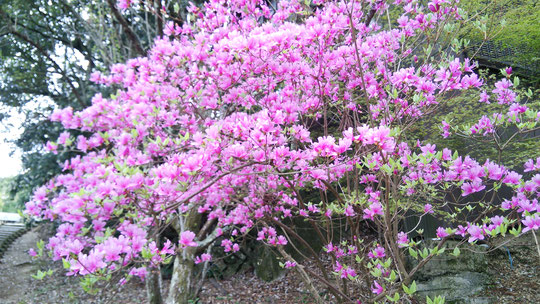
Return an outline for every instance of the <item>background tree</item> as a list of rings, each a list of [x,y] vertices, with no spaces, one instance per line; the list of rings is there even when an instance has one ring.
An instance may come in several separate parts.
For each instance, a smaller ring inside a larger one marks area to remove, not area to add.
[[[10,189],[12,182],[12,178],[0,178],[0,212],[7,212],[16,213],[19,208],[20,207],[16,205],[14,200],[10,197]]]
[[[96,87],[89,79],[92,72],[108,70],[114,64],[138,56],[144,56],[155,37],[163,35],[163,16],[182,24],[186,1],[142,1],[134,8],[123,10],[113,1],[70,0],[48,1],[0,0],[0,102],[4,110],[0,115],[0,121],[6,123],[11,115],[15,113],[24,118],[20,123],[23,135],[13,141],[22,152],[23,173],[13,180],[14,184],[12,196],[21,204],[28,200],[30,191],[60,172],[60,164],[73,156],[73,151],[56,154],[46,152],[43,147],[48,140],[55,140],[61,132],[60,125],[45,119],[55,109],[69,107],[79,110],[90,105],[92,96],[97,92]]]

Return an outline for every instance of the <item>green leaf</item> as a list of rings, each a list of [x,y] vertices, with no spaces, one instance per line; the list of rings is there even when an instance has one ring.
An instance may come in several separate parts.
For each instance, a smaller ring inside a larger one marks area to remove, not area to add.
[[[43,280],[43,278],[44,278],[46,274],[40,270],[38,270],[37,274],[33,275],[30,276],[33,278],[39,280]]]
[[[378,268],[374,268],[374,270],[370,271],[371,275],[377,278],[381,277],[382,273],[382,271]]]
[[[37,256],[41,257],[42,255],[43,257],[44,246],[44,242],[45,241],[41,240],[37,242],[36,245],[38,249]]]
[[[153,255],[150,251],[145,248],[143,248],[141,252],[141,256],[145,259],[150,259],[154,256]]]
[[[428,258],[426,257],[430,254],[429,253],[427,249],[428,248],[424,248],[421,252],[420,250],[420,255],[423,259]]]
[[[412,293],[411,293],[409,288],[404,284],[402,284],[402,287],[404,291],[407,295],[412,295]]]
[[[392,270],[390,275],[389,278],[390,282],[394,282],[397,278],[396,272],[393,270]]]
[[[459,247],[455,247],[452,254],[453,256],[458,257],[460,255],[460,251]]]
[[[410,247],[409,248],[409,253],[413,258],[417,259],[418,257],[417,251],[414,249]]]
[[[447,247],[443,247],[439,249],[438,249],[436,254],[439,255],[445,252],[446,248]]]
[[[393,261],[389,258],[383,263],[383,267],[385,268],[389,268],[392,262]]]
[[[400,298],[400,296],[398,292],[396,292],[393,297],[391,297],[388,295],[386,295],[386,298],[392,302],[398,302]]]
[[[519,225],[518,229],[513,228],[508,232],[511,234],[516,237],[520,235],[518,234],[520,234],[522,229],[521,225]]]
[[[173,258],[173,256],[169,256],[163,260],[163,264],[166,265],[170,264],[172,262]]]
[[[63,258],[62,260],[63,266],[65,269],[70,269],[71,266],[68,260]]]
[[[500,227],[500,232],[503,237],[505,236],[507,231],[508,225],[506,223],[502,223],[499,227]]]
[[[409,291],[412,293],[410,294],[414,294],[417,290],[416,282],[414,281],[413,281],[409,288]]]

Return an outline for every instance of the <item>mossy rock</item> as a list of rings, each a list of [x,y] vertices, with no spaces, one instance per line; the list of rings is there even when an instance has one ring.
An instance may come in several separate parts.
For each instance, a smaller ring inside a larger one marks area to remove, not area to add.
[[[280,262],[279,257],[275,250],[266,246],[262,246],[258,248],[255,261],[254,262],[254,268],[256,276],[261,279],[265,281],[272,281],[284,275],[285,271],[279,264]]]
[[[417,297],[420,299],[425,299],[427,295],[432,299],[437,296],[441,296],[445,297],[445,303],[462,304],[479,303],[496,303],[491,299],[483,297],[484,298],[476,298],[473,296],[483,290],[489,280],[489,276],[485,273],[467,272],[460,272],[462,273],[434,277],[430,280],[422,282],[417,284]]]
[[[444,296],[446,300],[445,303],[452,303],[456,304],[473,303],[482,304],[497,303],[488,298],[476,298],[475,296],[490,284],[490,277],[488,273],[488,264],[489,258],[486,245],[472,245],[467,243],[459,245],[461,254],[457,257],[448,254],[461,242],[450,240],[444,245],[447,246],[446,253],[434,257],[412,277],[417,281],[418,290],[417,299],[425,299],[428,295],[431,299],[438,295]],[[408,259],[409,268],[418,265],[418,260]],[[436,241],[428,241],[423,244],[429,248],[435,247]]]
[[[480,273],[486,273],[488,269],[488,262],[487,247],[484,245],[471,245],[467,243],[459,246],[461,254],[457,257],[447,254],[460,243],[457,241],[448,241],[445,245],[447,248],[447,252],[433,258],[427,263],[414,275],[414,279],[421,281],[428,280],[435,277],[446,275],[458,274],[463,272]],[[409,267],[411,268],[417,265],[418,261],[410,258],[408,260]],[[432,248],[436,242],[428,241],[424,244],[427,244],[428,248]]]

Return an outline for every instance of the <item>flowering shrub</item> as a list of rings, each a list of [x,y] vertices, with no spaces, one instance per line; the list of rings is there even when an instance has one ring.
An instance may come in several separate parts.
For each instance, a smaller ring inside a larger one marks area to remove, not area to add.
[[[87,276],[87,284],[128,267],[126,280],[135,275],[159,287],[159,266],[176,255],[168,302],[185,303],[196,291],[194,264],[209,265],[211,245],[221,246],[225,252],[239,251],[242,237],[255,230],[258,240],[275,248],[283,257],[285,267],[296,270],[318,303],[324,302],[312,282],[319,281],[341,302],[399,300],[415,293],[414,273],[431,258],[444,252],[446,239],[458,235],[472,242],[512,231],[515,235],[539,228],[540,156],[525,163],[526,176],[488,159],[483,163],[452,151],[415,141],[406,131],[418,121],[438,109],[455,92],[480,88],[483,82],[473,71],[474,63],[435,52],[433,43],[442,35],[450,35],[462,16],[453,1],[431,1],[426,8],[415,1],[280,1],[275,5],[265,1],[213,1],[189,9],[192,22],[181,26],[171,23],[166,29],[167,36],[157,40],[147,56],[113,66],[109,75],[92,74],[93,81],[119,89],[112,97],[94,96],[91,107],[75,113],[69,108],[55,111],[50,119],[86,133],[74,139],[67,132],[47,147],[53,152],[73,148],[86,153],[63,164],[65,172],[36,191],[25,212],[44,219],[62,222],[56,234],[46,245],[55,260],[62,260],[70,275]],[[494,140],[503,152],[506,144],[496,131],[516,125],[518,132],[509,141],[539,127],[540,111],[520,103],[509,74],[478,102],[499,102],[501,111],[484,115],[469,129],[443,122],[443,136],[457,134]],[[398,227],[406,212],[439,215],[448,210],[457,215],[476,207],[482,216],[437,229],[438,245],[423,249]],[[332,259],[332,268],[326,269],[313,249],[310,257],[318,262],[319,275],[301,265],[284,248],[292,239],[310,247],[287,222],[294,218],[304,218],[325,245],[323,254]],[[380,235],[374,244],[360,238],[364,220],[379,228]],[[172,225],[180,236],[177,244],[159,239],[161,230]],[[496,191],[503,186],[512,188],[515,194],[500,205],[495,203]],[[483,200],[464,205],[462,200],[477,192],[485,193]],[[339,240],[331,232],[337,220],[347,227]],[[420,261],[414,269],[406,269],[405,253]],[[401,12],[397,22],[385,21],[389,10]],[[504,216],[489,217],[492,210],[507,210]],[[305,201],[307,193],[319,193],[317,200]],[[129,9],[130,1],[120,1],[121,9]],[[150,300],[158,304],[162,298],[154,294]]]

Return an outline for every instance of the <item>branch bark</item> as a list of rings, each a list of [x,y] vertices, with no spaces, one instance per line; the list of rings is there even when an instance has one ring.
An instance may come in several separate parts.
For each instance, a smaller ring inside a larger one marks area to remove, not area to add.
[[[142,47],[140,42],[138,38],[131,28],[130,27],[127,21],[121,14],[116,7],[116,6],[113,0],[107,0],[107,2],[111,10],[111,11],[117,20],[121,25],[124,31],[124,32],[132,44],[132,48],[137,54],[141,56],[145,56],[147,54],[146,53]]]

